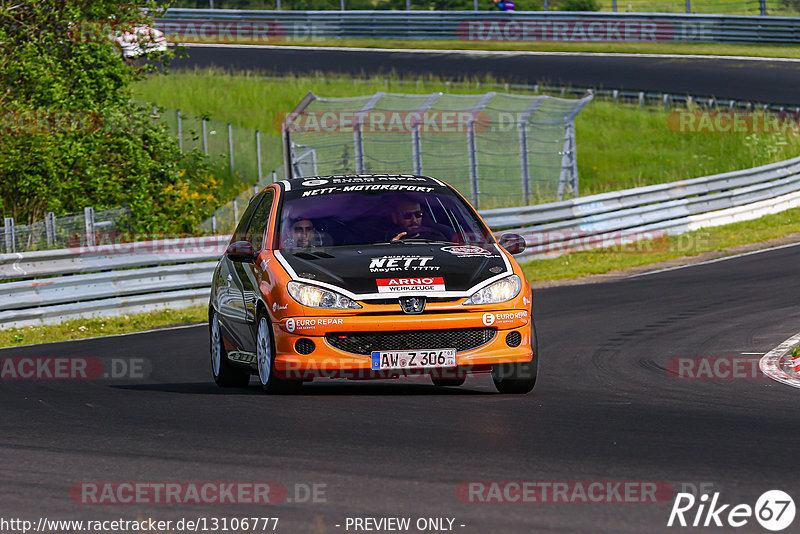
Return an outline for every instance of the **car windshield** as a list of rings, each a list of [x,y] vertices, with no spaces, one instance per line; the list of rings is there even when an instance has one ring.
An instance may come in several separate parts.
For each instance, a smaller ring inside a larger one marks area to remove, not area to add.
[[[460,244],[484,244],[491,241],[490,234],[471,209],[463,200],[446,188],[437,188],[434,192],[399,193],[394,191],[329,192],[307,196],[309,191],[292,191],[285,195],[281,208],[276,247],[281,248],[301,248],[319,246],[343,246],[391,243],[442,242]]]

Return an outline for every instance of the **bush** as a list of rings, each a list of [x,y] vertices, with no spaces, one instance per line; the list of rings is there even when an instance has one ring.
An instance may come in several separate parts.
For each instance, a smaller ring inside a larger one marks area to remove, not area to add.
[[[131,209],[130,229],[135,232],[187,232],[215,208],[218,185],[200,154],[183,154],[164,127],[153,125],[150,109],[133,103],[130,84],[155,69],[154,64],[168,64],[171,52],[147,53],[150,62],[126,60],[115,47],[114,34],[136,26],[152,26],[152,17],[135,5],[109,0],[23,0],[0,4],[0,173],[0,207],[4,215],[24,223],[42,219],[47,210],[59,213],[79,211],[89,204],[100,210],[125,205]],[[93,35],[80,29],[97,28]]]

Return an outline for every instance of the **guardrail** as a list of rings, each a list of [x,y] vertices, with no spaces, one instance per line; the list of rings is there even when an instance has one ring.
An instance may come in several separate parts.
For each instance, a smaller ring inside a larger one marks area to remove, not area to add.
[[[164,31],[172,42],[221,43],[272,43],[297,40],[350,38],[403,39],[433,39],[475,41],[566,41],[589,42],[685,42],[767,44],[796,44],[800,35],[800,18],[790,17],[650,13],[560,12],[402,11],[289,11],[178,9],[172,8],[156,22],[156,27]]]
[[[481,211],[481,215],[498,236],[510,231],[524,235],[528,248],[521,260],[555,256],[577,250],[630,243],[636,240],[681,233],[705,227],[752,219],[800,205],[800,157],[751,169],[687,180],[589,196],[576,199],[521,208],[507,208]],[[228,240],[228,236],[203,237],[126,243],[69,249],[0,255],[0,281],[4,281],[0,298],[0,328],[57,322],[67,318],[121,314],[205,304],[208,298],[212,271]]]

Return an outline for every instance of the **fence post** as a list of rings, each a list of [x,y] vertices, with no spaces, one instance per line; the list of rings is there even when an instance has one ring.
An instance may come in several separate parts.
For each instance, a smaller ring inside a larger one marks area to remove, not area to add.
[[[617,12],[617,0],[612,0],[612,10],[613,12]]]
[[[548,0],[544,0],[544,9],[545,11],[549,11],[549,9]]]
[[[529,187],[528,146],[527,137],[526,122],[521,119],[518,122],[519,142],[521,177],[521,182],[524,201],[524,205],[529,205]]]
[[[686,0],[685,3],[685,10],[687,14],[691,13],[691,0]]]
[[[638,96],[639,106],[641,108],[645,107],[645,93],[643,92],[639,92]]]
[[[271,174],[272,174],[272,181],[273,183],[277,182],[277,174],[275,170],[273,170]]]
[[[153,121],[154,125],[158,124],[158,109],[156,105],[153,105],[152,108],[153,117]]]
[[[10,217],[6,217],[4,220],[4,226],[5,248],[6,253],[16,252],[15,247],[14,219]]]
[[[762,16],[766,16],[767,12],[766,11],[766,0],[759,0],[760,15]]]
[[[86,237],[86,245],[94,245],[95,239],[94,230],[95,224],[94,215],[94,211],[93,207],[89,206],[84,208],[85,229]]]
[[[54,248],[56,242],[55,225],[55,216],[53,212],[47,212],[45,215],[45,225],[47,242],[48,248]]]
[[[565,128],[565,136],[562,154],[562,158],[559,182],[558,187],[558,200],[563,200],[564,190],[568,185],[572,190],[573,196],[578,196],[578,185],[577,162],[575,156],[575,140],[574,121],[570,121]]]
[[[228,142],[229,156],[230,170],[233,174],[234,170],[234,164],[233,143],[232,130],[232,126],[230,123],[227,125],[228,129]]]
[[[663,102],[665,111],[668,111],[670,108],[670,99],[669,94],[663,94]]]
[[[256,146],[257,158],[257,169],[258,183],[260,184],[262,180],[262,168],[261,151],[260,134],[259,130],[256,130],[255,133]]]
[[[239,218],[238,215],[238,205],[237,200],[238,199],[234,198],[233,203],[233,209],[234,219],[233,223],[234,229],[236,226]]]
[[[476,209],[479,207],[479,197],[480,193],[478,187],[478,178],[477,157],[474,118],[470,118],[468,122],[467,136],[469,169],[471,202]]]
[[[412,139],[412,148],[413,170],[414,174],[418,175],[422,175],[421,148],[421,144],[419,128],[419,123],[415,123],[412,129],[411,135]]]
[[[363,116],[357,115],[353,125],[354,146],[355,162],[355,174],[364,174],[363,142],[363,136],[361,130]]]
[[[212,214],[212,234],[216,235],[217,233],[217,221],[216,212],[213,216]]]
[[[179,149],[183,151],[182,132],[181,113],[180,109],[176,109],[177,127],[177,132]]]
[[[208,155],[208,150],[207,127],[207,122],[205,118],[203,118],[202,121],[202,134],[203,150],[205,155]]]

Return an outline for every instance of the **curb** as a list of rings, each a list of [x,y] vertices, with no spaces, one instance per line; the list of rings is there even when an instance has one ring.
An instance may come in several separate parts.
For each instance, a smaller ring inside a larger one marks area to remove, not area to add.
[[[793,348],[800,343],[800,332],[789,338],[762,357],[759,363],[760,370],[768,377],[774,380],[796,388],[800,388],[800,376],[792,370],[795,363],[789,356]]]

